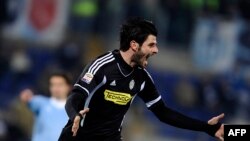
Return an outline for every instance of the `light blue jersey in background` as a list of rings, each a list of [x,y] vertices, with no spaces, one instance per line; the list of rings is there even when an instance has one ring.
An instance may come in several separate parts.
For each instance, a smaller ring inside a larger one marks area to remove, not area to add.
[[[68,119],[68,117],[64,108],[66,101],[60,101],[54,98],[49,98],[42,96],[34,96],[28,104],[29,107],[34,114],[35,116],[35,121],[33,129],[32,140],[33,141],[57,141],[62,130],[62,129],[65,125]]]

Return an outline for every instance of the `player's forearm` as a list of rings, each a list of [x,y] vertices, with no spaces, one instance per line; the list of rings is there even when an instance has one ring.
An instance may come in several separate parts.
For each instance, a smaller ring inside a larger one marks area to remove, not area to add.
[[[221,124],[219,123],[214,125],[210,125],[206,122],[191,118],[186,116],[171,109],[165,106],[164,102],[162,101],[159,102],[152,106],[151,111],[163,122],[173,126],[181,128],[186,129],[197,131],[203,131],[207,133],[212,136],[214,136],[217,130],[219,129]]]
[[[79,113],[80,110],[83,110],[85,101],[87,97],[87,94],[80,93],[78,90],[73,90],[67,100],[65,107],[67,113],[71,121],[74,121],[75,116]]]

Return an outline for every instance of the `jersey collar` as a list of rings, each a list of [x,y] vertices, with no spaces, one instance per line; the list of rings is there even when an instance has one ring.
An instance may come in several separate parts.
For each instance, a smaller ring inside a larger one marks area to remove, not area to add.
[[[114,50],[113,53],[118,63],[123,74],[127,74],[126,75],[131,73],[133,70],[133,66],[132,68],[129,64],[128,65],[122,57],[119,50]]]

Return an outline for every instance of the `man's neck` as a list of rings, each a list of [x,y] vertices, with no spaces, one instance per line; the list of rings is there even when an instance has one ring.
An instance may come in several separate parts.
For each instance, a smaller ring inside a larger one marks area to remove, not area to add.
[[[59,97],[51,96],[51,98],[56,100],[59,101],[66,101],[67,99],[67,97]]]
[[[135,66],[134,62],[131,61],[132,55],[132,54],[129,50],[127,51],[121,51],[120,49],[120,53],[123,59],[126,63],[132,67],[133,67]]]

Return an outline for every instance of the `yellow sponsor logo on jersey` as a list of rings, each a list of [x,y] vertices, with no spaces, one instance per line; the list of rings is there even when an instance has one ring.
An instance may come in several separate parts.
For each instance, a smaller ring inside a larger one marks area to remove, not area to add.
[[[109,90],[105,90],[104,92],[105,98],[105,100],[114,102],[116,104],[122,105],[126,105],[132,98],[132,96],[130,94],[126,93],[118,92]]]

